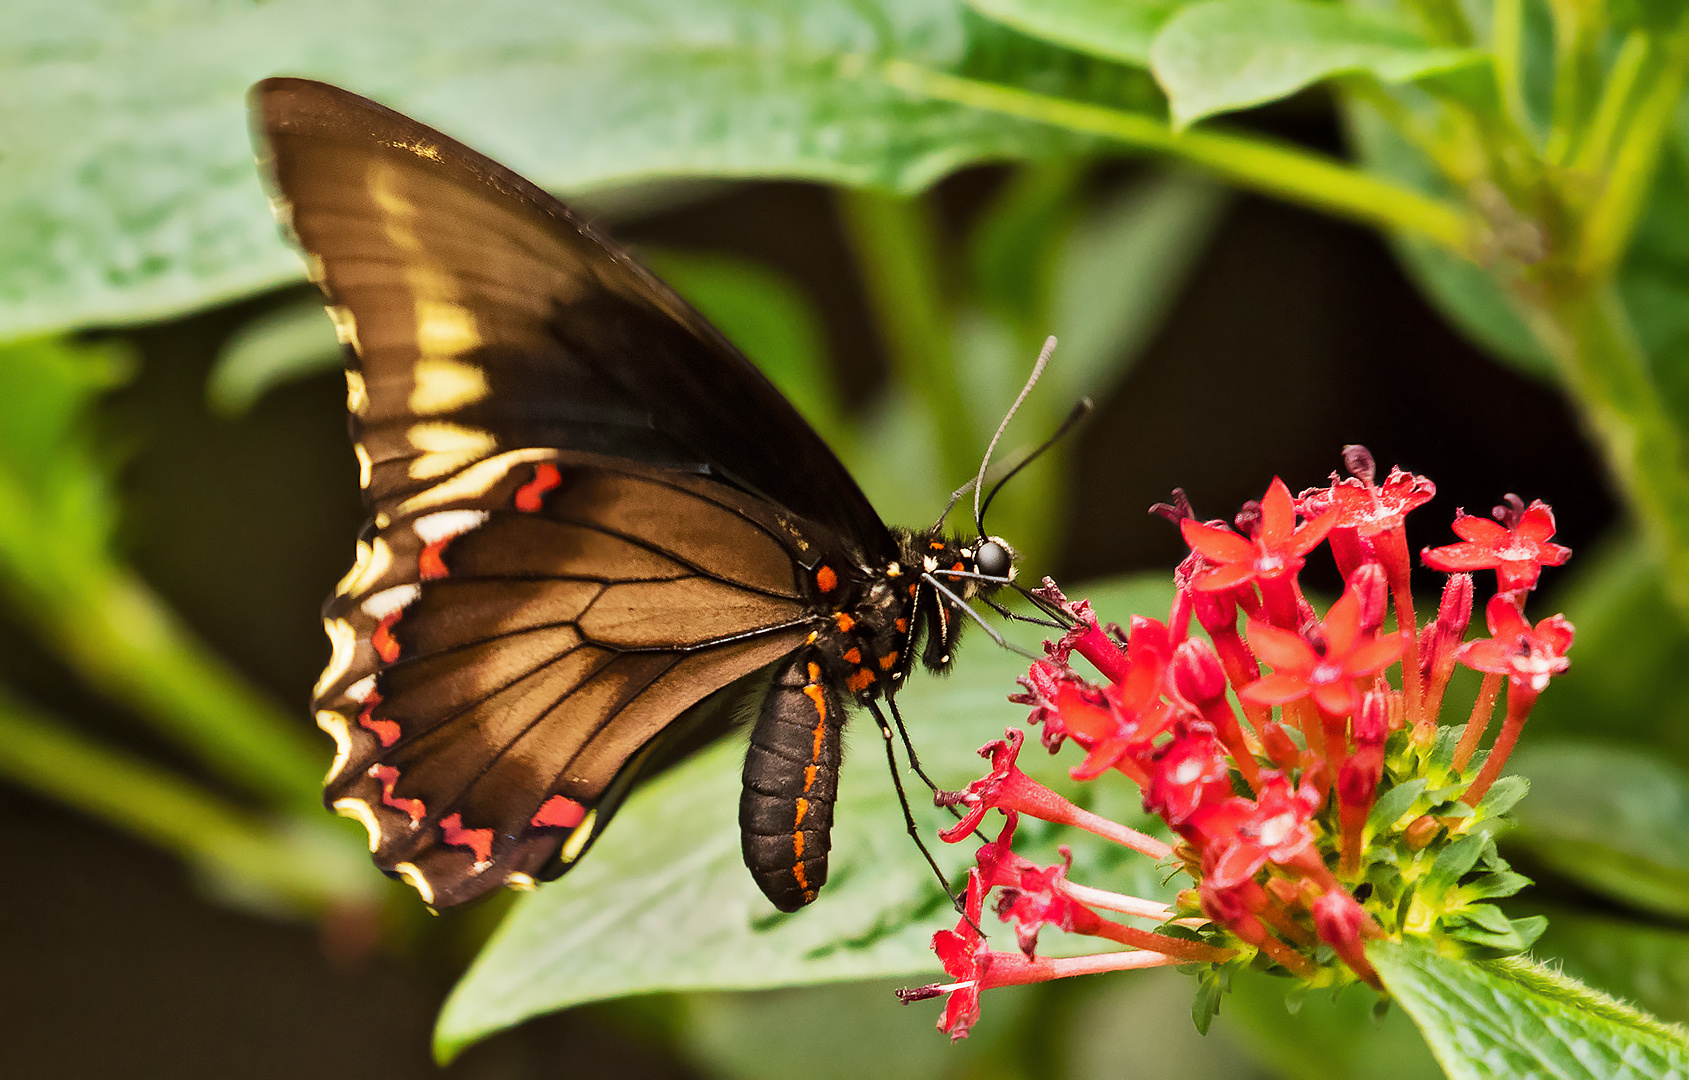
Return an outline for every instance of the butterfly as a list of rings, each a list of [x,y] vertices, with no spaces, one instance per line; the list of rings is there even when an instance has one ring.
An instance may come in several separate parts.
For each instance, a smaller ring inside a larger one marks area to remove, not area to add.
[[[356,560],[323,608],[332,655],[313,693],[314,718],[338,748],[325,782],[325,803],[366,826],[374,861],[438,908],[466,902],[502,885],[527,889],[574,866],[634,784],[707,736],[721,693],[758,693],[739,814],[745,863],[775,908],[791,912],[812,901],[825,880],[846,702],[870,705],[894,693],[917,659],[936,672],[950,667],[963,604],[1011,578],[1015,553],[1000,539],[887,528],[843,465],[779,392],[724,336],[626,252],[534,184],[438,132],[373,102],[321,82],[272,77],[250,92],[255,142],[277,220],[300,249],[345,346],[348,421],[368,520],[356,542]]]

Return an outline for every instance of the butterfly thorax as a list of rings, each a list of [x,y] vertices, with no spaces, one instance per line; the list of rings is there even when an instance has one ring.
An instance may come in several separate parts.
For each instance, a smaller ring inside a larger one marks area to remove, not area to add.
[[[894,529],[900,559],[881,566],[859,567],[845,574],[824,560],[809,572],[817,614],[815,627],[808,640],[826,677],[863,703],[893,690],[911,669],[917,652],[928,669],[942,673],[952,664],[954,644],[964,618],[953,599],[940,595],[931,582],[935,578],[964,603],[990,594],[998,585],[978,578],[979,539],[947,537],[937,530]]]

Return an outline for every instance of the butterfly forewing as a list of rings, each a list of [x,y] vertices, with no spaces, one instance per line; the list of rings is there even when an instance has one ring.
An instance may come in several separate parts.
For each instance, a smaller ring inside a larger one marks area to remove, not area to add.
[[[341,336],[358,349],[348,393],[360,462],[367,461],[366,499],[376,513],[482,458],[527,446],[577,449],[660,464],[706,469],[827,529],[871,562],[897,557],[891,536],[849,474],[766,378],[679,297],[550,196],[491,160],[406,117],[322,83],[272,78],[253,89],[254,112],[279,217],[293,230],[330,302]]]

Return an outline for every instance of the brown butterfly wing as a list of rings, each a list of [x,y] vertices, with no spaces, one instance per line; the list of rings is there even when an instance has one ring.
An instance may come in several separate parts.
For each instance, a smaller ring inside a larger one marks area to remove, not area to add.
[[[278,217],[297,239],[346,344],[349,422],[370,520],[359,542],[358,561],[324,609],[334,654],[314,694],[316,717],[340,748],[325,788],[328,802],[367,826],[376,863],[409,879],[433,905],[458,904],[497,886],[556,876],[596,837],[633,778],[677,741],[695,704],[800,645],[814,609],[799,569],[825,554],[843,566],[894,556],[896,544],[839,462],[758,371],[678,297],[544,192],[439,133],[339,89],[301,80],[273,79],[253,88],[254,125]]]

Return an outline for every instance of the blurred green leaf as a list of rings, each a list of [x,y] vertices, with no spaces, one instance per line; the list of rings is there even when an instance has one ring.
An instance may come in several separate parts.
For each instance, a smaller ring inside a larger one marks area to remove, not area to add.
[[[43,339],[0,345],[0,587],[19,618],[32,627],[96,688],[129,707],[220,772],[283,805],[316,813],[322,753],[303,723],[263,698],[192,634],[111,549],[114,514],[106,464],[95,452],[86,422],[97,392],[108,387],[125,367],[120,353]]]
[[[1682,1032],[1545,968],[1516,960],[1476,962],[1443,958],[1423,946],[1380,941],[1366,951],[1390,992],[1419,1026],[1451,1080],[1656,1080],[1689,1072],[1689,1048]]]
[[[1150,52],[1155,76],[1169,98],[1174,126],[1181,128],[1207,116],[1277,100],[1328,77],[1341,74],[1366,74],[1387,82],[1404,82],[1480,62],[1481,52],[1432,46],[1404,28],[1342,6],[1308,0],[1207,0],[1180,9],[1157,33]]]
[[[1221,1017],[1229,1016],[1238,1035],[1253,1052],[1254,1057],[1288,1080],[1437,1080],[1443,1075],[1420,1033],[1400,1009],[1390,1009],[1381,1017],[1376,1013],[1380,997],[1368,987],[1354,985],[1337,992],[1313,991],[1298,995],[1293,1009],[1287,999],[1300,985],[1292,980],[1245,970],[1236,976],[1231,994],[1221,1001]]]
[[[1650,925],[1615,917],[1554,907],[1545,909],[1549,927],[1532,950],[1541,958],[1554,957],[1568,976],[1635,1003],[1667,1020],[1679,1023],[1689,1019],[1689,929]]]
[[[791,916],[775,913],[742,866],[736,816],[743,748],[731,739],[659,778],[629,801],[604,843],[562,882],[545,888],[519,905],[453,992],[438,1021],[436,1050],[447,1058],[479,1038],[534,1015],[591,1000],[656,990],[771,987],[937,971],[928,943],[933,931],[955,923],[951,906],[907,836],[873,726],[857,722],[842,777],[828,884],[815,904]],[[898,699],[929,772],[941,786],[960,787],[980,773],[974,749],[1019,722],[1024,710],[1004,701],[1026,661],[980,640],[947,681],[916,677]],[[1162,871],[1129,851],[1062,831],[1061,840],[1075,844],[1075,877],[1138,895],[1163,896]],[[1064,773],[1071,760],[1046,757],[1032,739],[1020,759],[1027,772],[1120,821],[1143,822],[1136,792],[1128,782],[1088,784],[1079,791]],[[1086,592],[1109,619],[1124,620],[1132,611],[1166,612],[1171,586],[1162,578]],[[1030,857],[1053,860],[1056,829],[1028,820],[1017,837]],[[971,844],[935,852],[952,873],[971,860]],[[948,818],[920,804],[915,810],[928,836]],[[1045,951],[1061,952],[1060,935],[1048,934]]]
[[[1063,412],[1069,400],[1106,394],[1126,373],[1156,330],[1202,254],[1229,201],[1228,189],[1204,176],[1178,169],[1156,173],[1104,203],[1078,223],[1059,257],[1053,292],[1051,331],[1061,339],[1061,348],[1049,378]]]
[[[1176,11],[1190,4],[1192,0],[967,0],[977,11],[1024,32],[1080,51],[1147,67],[1150,60],[1150,48],[1156,32]]]
[[[271,388],[290,381],[343,367],[344,353],[319,295],[314,293],[252,319],[232,334],[219,352],[208,380],[207,395],[211,409],[229,418],[244,414]]]
[[[1531,781],[1531,795],[1514,810],[1518,825],[1507,839],[1560,874],[1625,906],[1680,918],[1689,918],[1689,775],[1652,753],[1597,742],[1535,742],[1519,750],[1509,761],[1509,769]]]
[[[232,5],[137,5],[108,0],[17,0],[0,14],[0,129],[8,137],[0,184],[0,337],[174,312],[299,278],[299,262],[280,242],[264,207],[246,134],[244,95],[250,83],[278,72],[326,79],[374,97],[462,138],[545,186],[573,191],[658,175],[780,175],[912,191],[966,162],[1071,154],[1089,140],[990,113],[911,97],[882,81],[879,65],[893,57],[940,70],[987,63],[996,77],[1050,78],[1056,58],[1048,48],[972,16],[952,0],[649,0],[615,5],[569,0],[539,5],[511,0],[465,6],[448,0],[383,0],[349,5],[331,0],[284,0]]]

